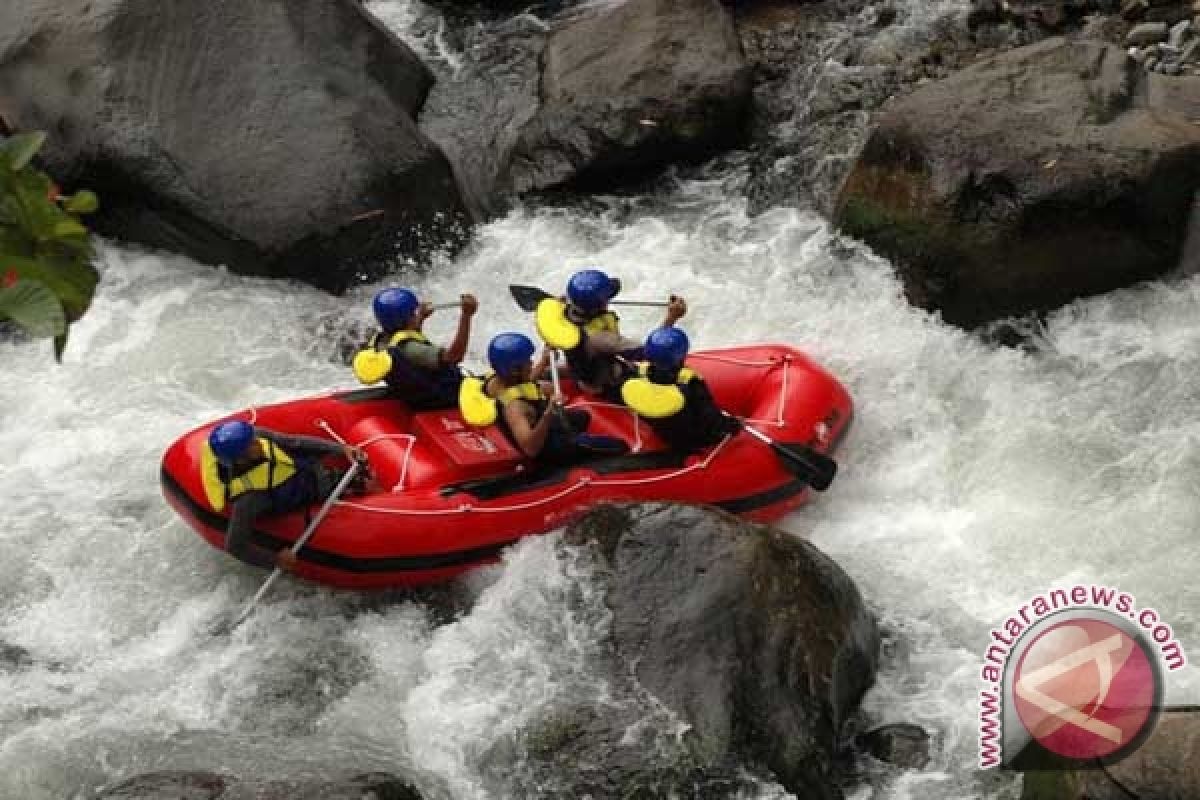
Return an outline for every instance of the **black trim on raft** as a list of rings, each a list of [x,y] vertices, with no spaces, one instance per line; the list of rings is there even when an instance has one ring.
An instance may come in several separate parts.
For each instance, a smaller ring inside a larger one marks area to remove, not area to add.
[[[337,401],[349,404],[354,404],[370,402],[387,399],[391,398],[390,388],[386,386],[376,387],[349,390],[332,395]]]
[[[517,538],[466,550],[415,556],[392,556],[364,559],[354,558],[308,546],[301,551],[299,560],[352,573],[402,572],[414,572],[469,565],[495,558],[505,548],[515,543]],[[201,524],[218,531],[224,531],[229,523],[226,517],[200,505],[186,493],[176,480],[163,468],[160,472],[160,479],[164,490],[183,504]],[[250,540],[260,547],[276,552],[293,544],[262,530],[254,529]]]
[[[717,502],[711,504],[726,511],[737,514],[751,512],[780,502],[795,496],[809,487],[804,480],[796,479],[789,482],[768,490],[751,495]]]
[[[418,572],[446,568],[465,567],[493,559],[519,539],[511,539],[471,549],[425,555],[354,558],[308,546],[301,552],[301,561],[349,573],[364,574],[390,572]],[[604,474],[669,467],[683,464],[684,456],[667,451],[613,457],[582,465]],[[728,499],[710,504],[732,513],[747,513],[779,503],[807,489],[807,484],[798,478],[771,489],[742,497]],[[187,493],[164,467],[159,473],[164,492],[177,500],[200,523],[213,530],[224,531],[229,523],[227,518],[200,504]],[[293,543],[257,529],[252,532],[252,541],[262,547],[276,552]],[[524,480],[533,477],[542,482],[537,485],[548,485],[567,475],[569,469],[565,468],[538,475],[519,476]],[[380,399],[380,389],[367,389],[347,392],[355,398],[347,402],[365,402],[370,399]],[[828,452],[835,451],[853,422],[852,414],[839,431]],[[515,476],[504,476],[499,479],[483,479],[497,483]],[[458,491],[470,491],[465,482],[457,487]],[[515,490],[498,494],[516,494]],[[527,481],[525,489],[533,488]]]
[[[534,467],[519,473],[470,480],[446,485],[440,491],[441,496],[446,497],[461,493],[469,494],[476,499],[487,501],[565,482],[572,469],[586,468],[600,475],[683,467],[687,454],[670,451],[651,451],[643,453],[603,457],[581,461],[574,465],[546,468]]]

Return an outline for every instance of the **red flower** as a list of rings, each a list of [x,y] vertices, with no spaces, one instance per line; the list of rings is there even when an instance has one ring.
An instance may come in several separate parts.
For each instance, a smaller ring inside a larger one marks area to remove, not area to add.
[[[0,286],[7,288],[12,286],[18,281],[18,276],[15,269],[9,269],[4,274],[0,282]]]
[[[51,202],[57,202],[61,195],[61,191],[57,184],[51,183],[47,193],[47,199]]]

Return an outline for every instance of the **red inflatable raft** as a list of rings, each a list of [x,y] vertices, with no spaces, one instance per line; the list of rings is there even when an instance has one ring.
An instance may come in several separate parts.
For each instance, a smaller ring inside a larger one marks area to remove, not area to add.
[[[568,469],[544,470],[524,462],[496,427],[476,430],[465,425],[457,411],[412,412],[377,389],[345,391],[249,410],[232,416],[283,432],[337,439],[364,448],[381,490],[341,500],[333,507],[299,557],[298,575],[331,586],[354,588],[409,586],[445,580],[495,557],[520,537],[557,528],[595,504],[607,501],[676,501],[712,504],[758,521],[775,520],[804,502],[811,491],[769,447],[744,431],[699,454],[683,457],[669,451],[629,409],[592,401],[566,381],[562,386],[570,407],[590,410],[592,432],[619,436],[630,444],[630,454],[599,459]],[[796,349],[784,346],[757,346],[693,353],[687,363],[703,375],[719,405],[780,442],[802,444],[829,454],[847,430],[853,407],[845,388]],[[222,550],[227,518],[209,506],[201,478],[201,451],[216,420],[183,436],[166,451],[160,475],[166,499],[198,533]],[[277,550],[295,541],[306,527],[303,513],[259,520],[254,536],[259,545]]]

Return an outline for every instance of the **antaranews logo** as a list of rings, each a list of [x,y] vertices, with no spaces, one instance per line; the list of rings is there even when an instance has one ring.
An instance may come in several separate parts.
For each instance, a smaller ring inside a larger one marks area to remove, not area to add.
[[[1037,595],[992,632],[980,676],[985,686],[980,695],[980,767],[1052,768],[1063,763],[1111,763],[1134,751],[1151,733],[1161,710],[1164,687],[1163,667],[1172,672],[1186,665],[1185,653],[1168,625],[1153,608],[1138,609],[1133,596],[1108,586],[1078,585]]]

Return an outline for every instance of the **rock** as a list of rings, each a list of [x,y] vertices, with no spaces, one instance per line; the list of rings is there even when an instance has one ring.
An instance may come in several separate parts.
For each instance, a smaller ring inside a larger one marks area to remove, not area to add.
[[[1106,765],[1103,769],[1081,770],[1064,769],[1056,772],[1030,772],[1025,775],[1022,800],[1127,800],[1134,797],[1143,800],[1191,800],[1200,795],[1200,766],[1194,757],[1200,748],[1200,708],[1189,707],[1177,709],[1166,709],[1150,737],[1129,756],[1114,764]]]
[[[1128,20],[1135,20],[1141,18],[1149,8],[1149,4],[1148,0],[1122,0],[1120,12],[1121,16]]]
[[[1180,60],[1182,64],[1195,63],[1200,62],[1200,38],[1195,38],[1186,44],[1181,51]]]
[[[1151,110],[1193,121],[1200,121],[1200,76],[1187,76],[1168,79],[1151,75],[1146,77],[1144,83],[1140,88],[1141,93],[1140,102]]]
[[[877,759],[908,769],[922,769],[930,760],[930,738],[928,732],[919,726],[908,724],[891,724],[881,726],[856,737],[856,745],[862,750],[869,753]]]
[[[1160,275],[1177,265],[1192,199],[1200,183],[1200,128],[1182,116],[1146,108],[1144,76],[1122,50],[1099,42],[1052,39],[984,61],[885,107],[839,197],[835,220],[842,230],[867,242],[895,263],[910,299],[921,307],[940,310],[947,321],[967,328],[1008,315],[1053,308],[1080,296],[1098,293]]]
[[[397,800],[422,800],[422,795],[404,780],[385,773],[369,773],[332,781],[275,781],[245,780],[206,772],[159,772],[137,776],[97,795],[95,800],[277,800]]]
[[[1168,36],[1168,44],[1175,48],[1182,48],[1187,36],[1191,29],[1191,19],[1186,19],[1179,22],[1170,28]]]
[[[463,19],[451,18],[447,24],[456,26],[452,31],[470,57],[456,69],[443,71],[433,89],[419,119],[423,131],[443,148],[452,163],[467,200],[477,217],[490,216],[503,210],[508,187],[502,184],[522,127],[532,118],[539,107],[540,59],[549,35],[547,23],[529,13],[496,19],[471,16]]]
[[[629,0],[619,3],[589,4],[561,20],[546,44],[540,88],[541,104],[533,117],[521,127],[504,183],[518,192],[562,186],[610,186],[676,162],[702,159],[739,141],[751,92],[751,79],[730,14],[718,0]]]
[[[1126,46],[1143,46],[1165,41],[1168,35],[1168,26],[1163,22],[1149,22],[1137,25],[1126,35],[1125,42]]]
[[[699,507],[652,504],[626,507],[602,506],[568,529],[564,541],[576,545],[592,544],[612,617],[602,674],[608,678],[608,698],[562,710],[523,731],[513,742],[488,756],[496,796],[578,797],[683,796],[731,797],[744,781],[743,769],[764,766],[790,791],[807,798],[836,798],[834,758],[841,729],[874,677],[880,636],[853,583],[839,567],[810,545],[780,531],[747,523],[723,512]],[[513,763],[525,764],[529,772],[513,776]]]
[[[0,640],[0,672],[9,671],[14,671],[28,667],[33,664],[33,658],[27,649]]]
[[[380,275],[399,255],[413,255],[451,234],[462,221],[462,204],[449,165],[437,147],[420,133],[414,121],[432,78],[413,53],[353,0],[213,0],[197,3],[144,0],[30,0],[0,5],[0,103],[15,128],[49,130],[44,163],[60,182],[93,187],[102,197],[102,212],[88,220],[104,234],[177,251],[252,274],[298,278],[339,291],[362,275]]]
[[[214,773],[192,772],[160,772],[136,776],[98,794],[96,800],[217,800],[224,795],[229,783],[226,777]]]

